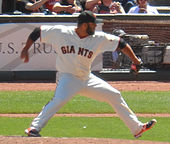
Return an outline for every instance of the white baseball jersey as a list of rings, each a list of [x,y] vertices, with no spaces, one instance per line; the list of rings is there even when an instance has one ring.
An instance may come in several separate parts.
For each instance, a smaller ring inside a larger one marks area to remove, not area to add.
[[[103,52],[106,51],[113,51],[117,48],[119,41],[119,37],[114,36],[110,34],[107,34],[103,32],[96,32],[94,35],[86,37],[87,38],[80,39],[78,35],[76,34],[74,26],[62,26],[64,25],[49,26],[43,25],[45,26],[41,26],[41,41],[43,42],[52,44],[53,46],[56,50],[58,54],[56,62],[56,66],[58,71],[65,73],[70,73],[80,78],[85,79],[86,79],[90,72],[92,62],[98,54]]]

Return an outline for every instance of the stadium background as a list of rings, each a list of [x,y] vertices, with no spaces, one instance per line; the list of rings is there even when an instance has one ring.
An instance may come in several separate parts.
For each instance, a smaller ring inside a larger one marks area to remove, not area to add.
[[[170,14],[150,15],[116,15],[97,15],[97,17],[101,18],[105,21],[101,29],[107,33],[111,33],[115,29],[122,29],[128,34],[130,34],[130,36],[125,37],[126,41],[130,44],[137,55],[143,59],[144,65],[138,76],[129,75],[129,68],[131,63],[127,57],[120,53],[116,62],[113,61],[112,52],[107,52],[103,54],[102,63],[102,70],[92,71],[100,77],[106,80],[169,80],[170,58],[170,45],[169,41],[170,33],[169,35],[170,23]],[[59,23],[67,23],[67,24],[76,22],[77,15],[65,15],[64,17],[60,15],[0,15],[0,26],[15,24],[27,24],[48,23],[52,24]],[[29,80],[46,80],[55,81],[56,76],[56,72],[53,68],[52,70],[42,69],[34,71],[35,70],[15,70],[11,69],[12,65],[6,64],[7,69],[0,68],[0,77],[1,81],[6,81]],[[1,27],[1,38],[0,52],[1,58],[5,57],[8,58],[10,52],[3,51],[11,46],[3,46],[3,37],[5,33],[12,34],[12,32],[8,31],[4,32]],[[27,34],[33,29],[29,28],[29,32],[27,29],[23,35],[14,35],[15,39],[21,40],[20,39],[27,36]],[[12,63],[14,66],[17,61],[13,61]],[[8,61],[0,61],[4,64]],[[18,61],[20,51],[18,51]],[[16,43],[10,41],[8,43]]]

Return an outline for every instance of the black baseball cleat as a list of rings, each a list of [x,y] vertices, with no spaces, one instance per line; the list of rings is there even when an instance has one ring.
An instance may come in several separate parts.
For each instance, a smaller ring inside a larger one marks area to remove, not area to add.
[[[143,132],[144,132],[152,128],[157,122],[155,119],[153,119],[148,122],[144,124],[142,130],[137,134],[133,136],[136,138],[138,138],[142,136]]]
[[[30,137],[41,137],[41,136],[37,130],[35,129],[33,129],[29,128],[25,130],[25,134],[29,135],[27,136]]]

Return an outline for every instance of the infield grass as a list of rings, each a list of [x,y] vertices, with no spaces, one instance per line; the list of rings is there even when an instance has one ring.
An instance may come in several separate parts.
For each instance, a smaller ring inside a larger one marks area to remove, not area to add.
[[[53,117],[49,122],[42,132],[41,131],[42,136],[57,137],[88,137],[105,138],[128,139],[134,139],[129,130],[119,118],[115,117],[111,118],[107,117],[98,118],[100,117],[87,118],[89,117]],[[53,96],[54,92],[52,91],[0,91],[0,113],[40,113],[41,109]],[[121,92],[124,98],[132,110],[136,113],[170,113],[170,92],[138,92]],[[64,106],[58,113],[110,113],[114,112],[110,105],[103,103],[81,96],[77,95]],[[24,131],[30,124],[33,118],[12,118],[0,117],[0,135],[4,135],[8,136],[13,135],[24,135]],[[156,118],[158,121],[157,125],[152,129],[144,134],[141,139],[144,140],[159,141],[170,142],[170,136],[169,138],[170,130],[170,118]],[[152,118],[138,118],[144,122],[146,122]]]
[[[44,105],[53,97],[54,92],[52,91],[1,91],[0,94],[0,113],[39,113]],[[144,92],[140,91],[138,92],[134,91],[136,92],[122,92],[122,94],[125,100],[131,109],[136,113],[170,113],[170,92]],[[99,102],[92,99],[77,95],[64,106],[59,112],[60,113],[110,113],[114,112],[110,105],[106,103]]]
[[[49,137],[83,137],[104,138],[125,139],[135,139],[131,134],[129,130],[120,119],[116,117],[112,118],[98,118],[76,117],[53,117],[46,126],[46,127],[42,129],[41,134],[42,136]],[[32,120],[32,118],[12,118],[0,117],[0,135],[9,136],[17,135],[21,136],[25,136],[24,131],[30,124]],[[166,142],[170,142],[170,136],[169,138],[170,128],[170,118],[156,118],[158,122],[152,129],[144,133],[142,137],[139,139],[143,140],[158,141]],[[151,119],[152,118],[138,118],[144,122],[145,122]]]

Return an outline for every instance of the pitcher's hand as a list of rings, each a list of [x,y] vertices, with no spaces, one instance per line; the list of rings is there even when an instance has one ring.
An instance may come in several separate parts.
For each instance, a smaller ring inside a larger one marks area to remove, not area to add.
[[[24,49],[23,49],[21,53],[20,58],[23,59],[23,60],[25,63],[29,62],[29,55],[28,50]]]
[[[140,59],[139,58],[140,63],[138,64],[131,63],[133,64],[131,64],[130,73],[132,73],[136,75],[137,73],[138,75],[138,73],[141,68],[143,64],[142,60]]]

